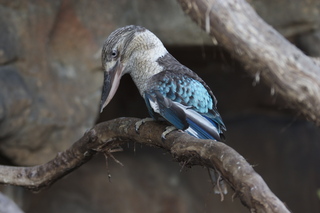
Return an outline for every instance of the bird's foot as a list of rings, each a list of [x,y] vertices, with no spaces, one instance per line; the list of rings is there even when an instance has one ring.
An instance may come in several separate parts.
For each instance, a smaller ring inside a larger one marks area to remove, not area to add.
[[[167,140],[166,139],[166,136],[173,131],[174,131],[178,129],[174,126],[167,126],[165,130],[161,135],[162,142],[163,141]]]
[[[139,121],[135,123],[135,130],[137,134],[139,134],[139,130],[140,126],[147,122],[152,121],[154,121],[154,119],[152,118],[147,117],[147,118],[142,119]]]
[[[227,191],[227,186],[221,175],[221,173],[215,169],[209,168],[208,169],[209,175],[214,186],[213,187],[214,193],[216,194],[220,194],[221,198],[221,201],[225,200],[224,199],[224,195],[227,194],[228,190]]]

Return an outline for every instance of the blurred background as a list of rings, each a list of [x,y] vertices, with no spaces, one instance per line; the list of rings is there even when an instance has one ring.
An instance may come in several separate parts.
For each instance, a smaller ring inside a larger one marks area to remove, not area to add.
[[[171,54],[202,77],[211,88],[218,100],[218,108],[228,129],[226,143],[239,152],[263,178],[275,194],[294,212],[320,212],[320,130],[290,109],[286,103],[261,82],[257,82],[244,71],[245,65],[240,64],[219,46],[214,45],[211,39],[183,13],[176,1],[170,0],[93,0],[60,0],[52,1],[48,0],[22,1],[0,0],[0,163],[7,165],[30,166],[44,163],[53,158],[58,152],[66,149],[96,123],[119,117],[148,117],[147,110],[142,99],[129,76],[124,77],[114,98],[101,115],[98,111],[103,75],[100,59],[101,47],[106,37],[117,28],[131,24],[144,26],[156,34],[163,42]],[[114,154],[123,163],[124,167],[110,160],[109,169],[112,177],[109,182],[104,156],[99,155],[43,192],[34,194],[19,187],[0,186],[0,191],[10,197],[26,212],[64,213],[138,212],[249,212],[237,198],[232,199],[232,190],[221,203],[220,196],[214,195],[207,171],[203,167],[183,168],[163,150],[131,143],[123,147],[125,151]],[[313,56],[320,56],[320,2],[316,0],[254,0],[249,2],[261,17],[307,54]]]

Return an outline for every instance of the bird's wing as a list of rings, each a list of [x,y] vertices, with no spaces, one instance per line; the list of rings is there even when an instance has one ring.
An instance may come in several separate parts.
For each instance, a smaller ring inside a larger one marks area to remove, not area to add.
[[[226,128],[219,113],[217,109],[217,100],[210,88],[197,74],[185,66],[175,59],[172,55],[168,53],[164,56],[158,59],[157,63],[158,62],[160,66],[164,67],[165,71],[160,73],[155,76],[154,75],[155,80],[163,78],[163,76],[168,76],[169,78],[172,76],[177,76],[182,75],[191,79],[193,79],[201,84],[204,87],[201,89],[205,89],[209,94],[212,100],[212,109],[209,109],[209,113],[206,115],[210,118],[214,120],[218,123],[219,128],[226,131]]]
[[[194,136],[198,138],[207,139],[212,139],[220,141],[221,139],[220,135],[221,133],[219,130],[218,125],[210,118],[200,114],[190,107],[189,107],[165,97],[159,92],[157,92],[150,94],[146,92],[145,97],[147,104],[151,107],[154,112],[159,114],[173,125],[179,129],[181,129]]]
[[[204,87],[201,89],[205,89],[208,93],[212,100],[212,108],[210,108],[208,109],[208,113],[202,114],[207,117],[216,123],[217,123],[219,130],[220,133],[221,131],[221,129],[225,131],[226,131],[226,128],[224,123],[217,109],[217,100],[210,88],[198,75],[191,70],[186,67],[184,67],[184,75],[188,77],[193,79],[201,84]]]
[[[145,93],[145,99],[149,110],[159,114],[176,127],[185,131],[199,138],[221,140],[220,136],[222,133],[221,129],[224,129],[224,125],[220,116],[215,107],[215,101],[202,83],[187,75],[174,73],[167,71],[165,71],[154,76],[150,83],[149,88]]]

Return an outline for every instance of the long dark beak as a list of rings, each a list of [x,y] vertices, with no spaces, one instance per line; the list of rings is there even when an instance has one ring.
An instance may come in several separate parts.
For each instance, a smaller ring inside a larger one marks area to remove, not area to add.
[[[104,74],[104,81],[101,99],[100,104],[100,113],[101,113],[111,100],[115,94],[119,85],[122,73],[122,67],[119,61],[116,62],[116,63],[110,71],[105,71]]]

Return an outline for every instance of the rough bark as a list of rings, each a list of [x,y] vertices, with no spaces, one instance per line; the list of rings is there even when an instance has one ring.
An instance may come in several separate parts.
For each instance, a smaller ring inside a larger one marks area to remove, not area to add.
[[[185,12],[200,26],[205,30],[220,44],[224,47],[245,65],[250,74],[252,74],[257,82],[261,79],[265,81],[271,89],[271,94],[279,94],[287,101],[287,105],[295,110],[319,126],[320,124],[320,66],[312,58],[307,56],[261,19],[247,2],[243,0],[178,0]]]
[[[0,183],[22,186],[34,191],[39,191],[49,186],[56,181],[89,160],[94,155],[98,152],[103,152],[109,154],[123,142],[131,141],[143,144],[162,148],[170,152],[175,159],[187,166],[196,165],[200,165],[217,169],[235,191],[235,195],[253,212],[289,212],[284,205],[271,191],[261,177],[253,170],[252,166],[247,163],[245,159],[234,150],[223,143],[210,140],[202,140],[192,137],[187,134],[177,131],[170,133],[165,141],[162,141],[161,136],[165,126],[155,122],[150,122],[146,125],[142,125],[138,134],[135,130],[135,123],[139,120],[135,118],[121,118],[98,124],[84,135],[81,139],[74,143],[72,147],[64,152],[58,154],[54,159],[47,163],[42,165],[31,167],[22,167],[0,166]]]

